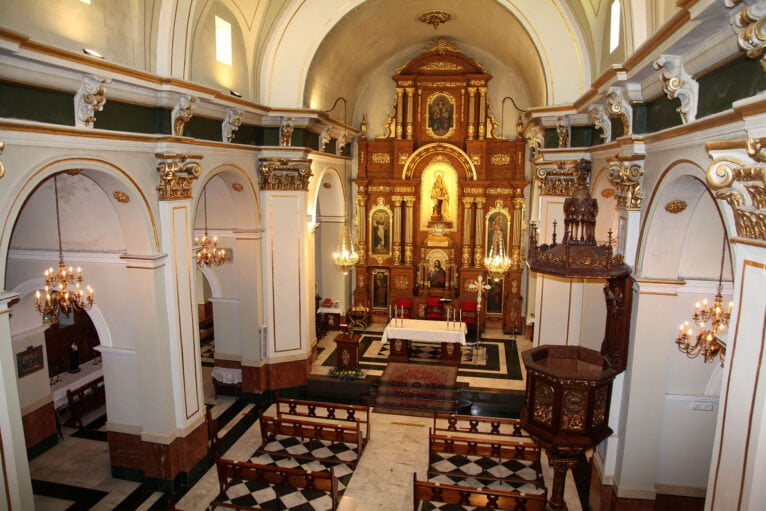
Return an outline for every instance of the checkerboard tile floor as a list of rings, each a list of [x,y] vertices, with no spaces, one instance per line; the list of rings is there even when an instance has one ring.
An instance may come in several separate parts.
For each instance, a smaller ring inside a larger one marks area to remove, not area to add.
[[[276,454],[306,459],[311,458],[320,459],[324,462],[355,465],[359,457],[356,444],[336,443],[327,440],[305,439],[282,435],[276,435],[272,438],[268,439],[267,443],[261,447],[260,451],[272,454]]]
[[[439,362],[441,359],[441,349],[440,345],[413,343],[411,345],[410,359],[421,361]],[[473,348],[464,346],[461,353],[462,357],[461,362],[462,365],[482,365],[486,364],[487,353],[484,347]],[[390,344],[386,343],[381,346],[377,353],[379,358],[387,358],[389,354]]]
[[[541,494],[546,492],[539,461],[533,461],[513,459],[505,460],[480,456],[445,453],[431,453],[429,472],[434,475],[429,479],[433,482],[438,482],[476,487],[484,487],[535,494]]]
[[[341,463],[333,463],[323,462],[316,460],[300,459],[285,455],[264,453],[259,450],[248,460],[252,463],[263,465],[276,466],[284,468],[297,468],[311,472],[328,471],[332,472],[338,480],[338,491],[340,497],[343,494],[350,480],[353,473],[353,466]]]
[[[321,490],[304,488],[300,489],[270,485],[266,482],[258,481],[244,481],[234,484],[217,498],[217,502],[224,505],[214,506],[212,508],[221,510],[236,506],[240,506],[266,510],[317,511],[328,511],[332,509],[332,499],[329,493]]]
[[[450,504],[438,502],[432,502],[426,501],[421,503],[419,511],[431,511],[435,510],[446,511],[471,511],[480,509],[474,506],[454,504]]]

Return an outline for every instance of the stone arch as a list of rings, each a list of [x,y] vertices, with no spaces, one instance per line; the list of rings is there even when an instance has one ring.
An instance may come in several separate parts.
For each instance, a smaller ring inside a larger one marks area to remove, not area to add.
[[[133,254],[155,255],[160,253],[160,242],[156,217],[151,204],[135,180],[121,167],[104,159],[89,157],[68,157],[50,161],[37,166],[12,194],[14,198],[7,210],[0,226],[0,277],[5,284],[8,255],[12,235],[21,212],[28,200],[43,183],[54,175],[69,170],[75,169],[98,185],[107,196],[117,201],[112,192],[121,191],[127,195],[129,201],[114,209],[122,228],[126,251]]]
[[[233,164],[226,163],[217,166],[202,174],[195,187],[197,192],[193,200],[192,209],[196,218],[203,191],[212,178],[218,177],[228,185],[236,214],[237,214],[236,222],[239,229],[256,229],[260,227],[260,205],[258,197],[258,188],[249,175],[243,168]]]
[[[311,218],[316,222],[320,211],[320,201],[323,206],[321,211],[322,215],[340,216],[345,218],[347,211],[347,196],[344,182],[339,171],[333,167],[327,167],[321,171],[316,180],[316,188],[313,195],[313,203],[309,206]],[[331,185],[329,187],[324,187],[325,182]]]
[[[682,277],[684,273],[682,265],[689,243],[695,242],[694,237],[703,231],[710,233],[711,228],[715,228],[714,218],[718,220],[722,232],[729,236],[727,227],[719,207],[705,182],[705,170],[696,163],[689,160],[677,160],[669,165],[661,175],[653,188],[643,220],[639,237],[636,270],[636,275],[674,279]],[[718,267],[718,258],[713,256],[715,268],[707,268],[706,272],[717,277]],[[697,223],[702,215],[709,220],[704,230]],[[671,268],[671,274],[662,274],[662,268]],[[679,201],[675,207],[667,205],[673,201]],[[718,248],[720,240],[713,244]],[[697,271],[706,270],[700,266]],[[730,245],[728,245],[729,257],[730,261]],[[682,207],[681,211],[671,212]]]

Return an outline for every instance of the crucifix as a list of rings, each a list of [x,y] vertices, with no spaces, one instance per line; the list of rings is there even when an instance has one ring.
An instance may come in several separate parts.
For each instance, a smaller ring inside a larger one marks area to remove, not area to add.
[[[481,335],[481,327],[480,323],[481,317],[481,311],[482,295],[492,287],[485,283],[484,282],[483,276],[479,275],[475,281],[468,284],[468,289],[473,292],[477,292],[477,307],[476,330],[476,345],[479,346]]]

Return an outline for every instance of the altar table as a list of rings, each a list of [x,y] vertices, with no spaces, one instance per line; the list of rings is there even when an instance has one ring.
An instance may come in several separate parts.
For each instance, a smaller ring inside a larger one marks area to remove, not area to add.
[[[93,359],[80,365],[81,372],[77,373],[63,373],[59,376],[60,380],[51,386],[51,391],[53,395],[54,405],[55,409],[64,408],[67,404],[67,390],[73,390],[93,381],[98,378],[104,376],[103,367],[99,359]]]
[[[390,342],[389,361],[404,362],[409,361],[410,342],[415,341],[426,343],[441,343],[441,362],[448,365],[459,365],[462,357],[461,352],[461,345],[466,345],[467,324],[460,322],[434,321],[414,319],[394,319],[387,325],[380,342]]]

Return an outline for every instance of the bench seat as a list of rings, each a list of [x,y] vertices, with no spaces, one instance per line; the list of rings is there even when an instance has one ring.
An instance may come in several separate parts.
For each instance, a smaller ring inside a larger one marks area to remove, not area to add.
[[[212,510],[219,509],[236,509],[240,510],[251,509],[274,510],[300,509],[307,511],[329,511],[333,509],[331,492],[313,488],[296,488],[284,486],[275,486],[263,481],[233,480],[228,488],[217,497],[211,506]]]
[[[249,462],[255,464],[280,467],[285,468],[295,468],[311,472],[327,471],[332,473],[338,479],[338,490],[339,496],[342,495],[350,480],[354,470],[353,466],[348,464],[327,462],[314,459],[305,459],[295,458],[294,456],[263,452],[259,450],[250,458]]]
[[[478,479],[493,480],[495,479],[517,481],[521,483],[535,483],[544,486],[539,460],[501,459],[476,455],[435,452],[431,451],[429,465],[429,472],[436,472],[456,477],[472,477]]]

